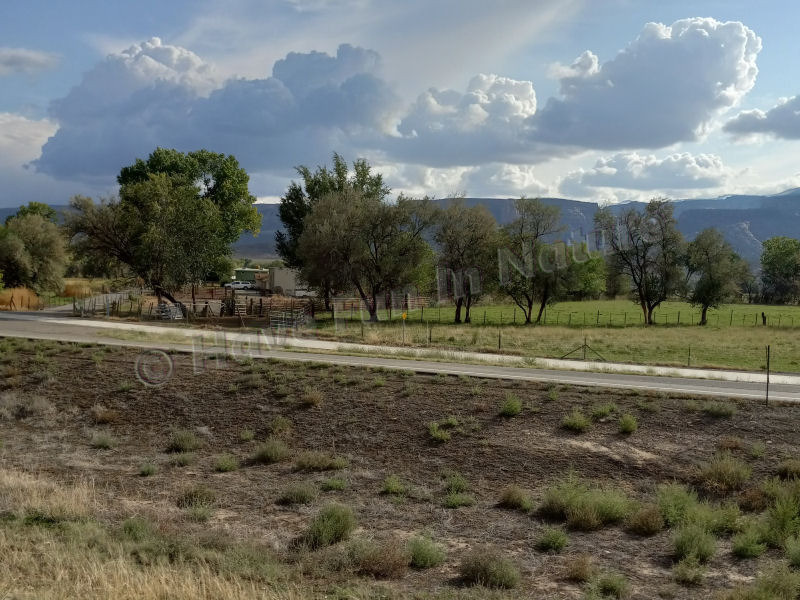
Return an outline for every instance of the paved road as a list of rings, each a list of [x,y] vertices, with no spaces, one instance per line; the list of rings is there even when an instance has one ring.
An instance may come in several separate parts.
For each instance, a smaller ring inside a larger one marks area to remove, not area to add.
[[[255,358],[275,358],[294,361],[312,361],[351,366],[392,368],[433,374],[437,373],[558,383],[606,388],[617,388],[667,392],[677,394],[733,397],[761,401],[765,399],[765,384],[756,383],[610,373],[599,373],[503,366],[494,366],[406,359],[290,351],[279,348],[252,350],[251,355]],[[84,322],[79,325],[55,323],[51,320],[21,319],[11,313],[0,313],[0,336],[80,342],[184,352],[193,352],[192,345],[158,341],[130,341],[109,337],[110,330],[90,327]],[[800,386],[780,384],[770,386],[770,400],[785,402],[800,402]],[[218,354],[228,350],[221,347],[202,347],[204,354]]]

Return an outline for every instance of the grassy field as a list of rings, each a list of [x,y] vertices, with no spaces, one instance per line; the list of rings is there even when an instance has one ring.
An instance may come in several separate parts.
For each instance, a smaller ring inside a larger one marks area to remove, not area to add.
[[[796,599],[800,591],[800,468],[796,427],[800,407],[764,407],[759,404],[557,386],[272,361],[229,361],[195,375],[190,357],[174,355],[175,376],[163,387],[145,389],[133,379],[134,349],[0,339],[0,552],[3,568],[1,593],[10,600],[63,598],[232,599],[455,600],[651,598],[741,600]]]

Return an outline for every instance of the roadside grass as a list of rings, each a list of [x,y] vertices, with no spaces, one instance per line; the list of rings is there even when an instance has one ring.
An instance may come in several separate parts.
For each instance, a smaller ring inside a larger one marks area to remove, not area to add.
[[[599,529],[605,526],[623,521],[630,513],[633,507],[631,502],[622,491],[611,488],[599,488],[579,479],[573,473],[545,489],[542,501],[537,511],[544,517],[564,521],[569,529],[588,531]]]

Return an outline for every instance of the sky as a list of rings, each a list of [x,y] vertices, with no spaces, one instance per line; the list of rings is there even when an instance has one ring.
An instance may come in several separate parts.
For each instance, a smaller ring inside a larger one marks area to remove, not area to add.
[[[0,206],[16,206],[33,200],[64,205],[72,195],[113,196],[119,170],[160,146],[189,151],[202,148],[234,155],[251,175],[250,191],[262,201],[276,201],[296,174],[296,165],[329,165],[334,151],[348,159],[366,158],[396,193],[442,197],[460,193],[475,197],[556,196],[607,203],[653,198],[721,197],[742,193],[774,193],[800,186],[800,68],[800,42],[794,31],[800,4],[787,0],[758,3],[741,0],[387,0],[187,0],[122,2],[83,0],[79,3],[3,0],[0,11]]]

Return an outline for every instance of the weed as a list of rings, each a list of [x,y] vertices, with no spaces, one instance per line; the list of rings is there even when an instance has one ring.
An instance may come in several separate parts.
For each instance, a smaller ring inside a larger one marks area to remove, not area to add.
[[[208,520],[213,513],[216,497],[214,491],[204,486],[195,486],[185,491],[177,498],[176,503],[178,507],[184,509],[189,519],[200,522]]]
[[[430,422],[428,425],[428,431],[431,438],[435,441],[440,443],[449,441],[451,439],[451,435],[449,431],[441,427],[438,422]]]
[[[178,466],[187,466],[194,461],[194,454],[190,452],[179,452],[174,455],[172,463]]]
[[[609,572],[604,572],[597,575],[591,580],[587,589],[587,597],[592,598],[615,598],[620,599],[627,598],[630,593],[630,586],[625,576],[619,573]]]
[[[736,414],[737,410],[736,406],[730,402],[718,401],[705,401],[701,408],[702,412],[708,416],[716,418],[728,418],[733,416]]]
[[[128,381],[124,381],[119,383],[117,387],[117,391],[121,393],[125,393],[130,392],[133,388],[133,384]]]
[[[182,452],[191,452],[200,449],[203,445],[202,441],[197,435],[190,431],[185,429],[178,429],[172,432],[166,451],[175,453]]]
[[[619,409],[615,403],[607,403],[605,404],[597,405],[592,408],[590,415],[593,421],[597,421],[605,418],[611,415],[612,413],[617,411]]]
[[[320,486],[323,491],[341,491],[347,488],[347,482],[342,478],[336,477],[332,477],[327,479],[322,482]]]
[[[229,472],[237,470],[239,467],[239,462],[237,458],[230,454],[223,454],[218,456],[214,464],[214,470],[218,472]]]
[[[406,485],[399,476],[392,474],[387,477],[384,481],[381,493],[386,495],[401,496],[405,495],[407,491],[407,487]]]
[[[740,586],[719,598],[723,600],[795,600],[800,592],[800,573],[794,572],[784,565],[778,565],[760,574],[750,586]]]
[[[800,533],[800,494],[796,497],[789,492],[783,491],[775,499],[773,505],[768,508],[764,518],[764,529],[762,533],[762,540],[772,547],[782,547],[789,537]]]
[[[701,563],[705,563],[712,558],[716,551],[716,541],[713,535],[700,525],[694,524],[688,524],[680,527],[675,533],[673,537],[673,553],[676,559],[681,560],[687,558],[694,558]]]
[[[321,405],[324,397],[322,392],[318,388],[306,387],[300,397],[301,404],[306,407],[317,407]]]
[[[545,552],[555,554],[560,553],[567,545],[569,541],[568,537],[563,529],[556,527],[546,527],[537,539],[535,543],[535,548],[541,552]]]
[[[723,452],[715,455],[708,463],[701,466],[699,470],[699,475],[701,479],[706,486],[724,491],[739,490],[750,477],[752,472],[751,467],[742,461],[734,457],[728,452]]]
[[[677,562],[673,567],[673,576],[676,582],[685,586],[699,586],[705,574],[706,570],[695,557],[688,557]]]
[[[658,504],[645,504],[632,514],[628,522],[628,529],[634,533],[643,536],[652,536],[659,532],[664,528],[665,522]]]
[[[562,421],[562,426],[563,428],[576,433],[582,433],[588,430],[591,426],[591,421],[579,408],[575,408],[570,414],[566,415]]]
[[[459,568],[459,572],[464,582],[471,585],[480,585],[486,587],[512,589],[518,587],[521,577],[519,570],[515,564],[495,551],[482,549],[474,551],[466,556],[462,561]]]
[[[252,459],[254,462],[262,464],[272,464],[285,459],[289,454],[289,449],[285,442],[275,437],[270,437],[263,443],[259,445]]]
[[[554,402],[558,400],[559,396],[558,390],[557,387],[553,386],[548,389],[547,396],[547,400],[550,402]]]
[[[785,556],[790,566],[795,569],[800,569],[800,534],[799,536],[791,537],[787,539],[784,545]]]
[[[474,505],[476,501],[473,495],[468,493],[450,492],[445,497],[443,501],[443,507],[451,509],[455,509]]]
[[[619,432],[624,435],[629,435],[637,431],[638,427],[638,422],[635,416],[630,414],[625,414],[620,417],[619,424]]]
[[[139,472],[140,477],[148,477],[153,475],[157,473],[157,467],[154,463],[150,462],[145,462],[140,465]]]
[[[800,459],[787,459],[780,463],[777,468],[777,473],[780,478],[784,480],[793,479],[800,479]]]
[[[307,451],[300,454],[296,457],[294,467],[296,471],[324,471],[345,469],[348,465],[348,461],[342,457],[332,456],[326,453],[318,451]]]
[[[145,519],[140,517],[132,517],[125,520],[122,524],[122,533],[129,539],[136,542],[140,542],[152,536],[154,532],[151,523]]]
[[[755,442],[751,445],[749,453],[752,459],[760,459],[764,457],[766,453],[766,445],[762,442]]]
[[[283,491],[277,500],[278,504],[286,505],[307,504],[313,501],[317,495],[317,488],[312,484],[307,482],[303,482],[291,485]]]
[[[377,377],[372,381],[372,385],[375,389],[376,388],[384,387],[386,385],[386,381],[384,377]]]
[[[380,544],[370,543],[362,543],[357,555],[357,571],[363,574],[382,579],[401,577],[406,572],[411,561],[411,556],[406,545],[395,539],[390,539]]]
[[[571,474],[545,490],[543,500],[538,512],[549,518],[565,520],[569,528],[587,531],[601,528],[606,525],[621,521],[627,517],[631,509],[631,503],[623,493],[617,490],[590,487]]]
[[[283,398],[287,397],[291,393],[288,387],[283,384],[279,384],[281,385],[276,386],[273,392],[276,398]]]
[[[756,527],[751,527],[736,536],[732,539],[732,551],[735,556],[742,559],[756,558],[760,556],[767,550],[767,545],[761,542],[761,535]]]
[[[429,537],[422,535],[418,535],[409,539],[407,543],[407,548],[410,555],[410,563],[412,567],[419,569],[425,569],[435,567],[444,562],[446,554],[443,548]]]
[[[120,414],[115,410],[106,408],[100,404],[96,404],[92,407],[91,411],[93,419],[96,424],[109,424],[118,420]]]
[[[445,486],[445,491],[448,493],[461,493],[469,490],[469,483],[462,475],[456,472],[447,472],[444,474]]]
[[[357,523],[355,515],[350,507],[339,504],[332,504],[323,508],[312,520],[304,536],[304,541],[312,548],[319,548],[331,545],[347,539],[355,528]]]
[[[526,512],[530,512],[533,508],[533,502],[529,493],[520,487],[512,484],[504,489],[499,500],[498,505],[504,508],[520,510]]]
[[[240,441],[244,442],[248,442],[254,440],[255,436],[255,432],[251,429],[244,429],[240,432],[239,437]]]
[[[698,503],[698,499],[695,492],[678,483],[670,483],[659,486],[657,492],[658,504],[665,521],[670,528],[683,522],[689,509]]]
[[[291,420],[281,415],[278,415],[272,419],[270,427],[270,431],[275,435],[282,435],[290,433],[293,425]]]
[[[564,576],[567,580],[577,582],[585,582],[591,579],[595,572],[594,561],[591,555],[583,553],[571,557],[566,560],[564,570]]]
[[[499,414],[504,417],[509,418],[516,416],[522,411],[522,400],[514,394],[508,393],[500,409]]]
[[[114,437],[106,432],[95,432],[92,436],[90,442],[91,448],[107,450],[113,448],[117,443]]]

